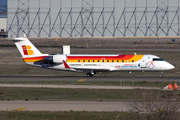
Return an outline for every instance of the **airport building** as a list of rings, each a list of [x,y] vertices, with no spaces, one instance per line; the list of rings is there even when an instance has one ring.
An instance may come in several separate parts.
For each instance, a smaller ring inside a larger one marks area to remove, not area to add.
[[[25,34],[29,37],[116,37],[139,36],[180,36],[180,12],[179,8],[180,4],[180,0],[173,0],[173,2],[169,0],[8,0],[8,23],[7,28],[9,37],[17,37],[22,36]]]
[[[6,0],[2,1],[3,0],[0,0],[0,37],[7,37],[7,4]]]
[[[7,37],[7,18],[0,18],[0,24],[1,22],[0,27],[0,37]]]

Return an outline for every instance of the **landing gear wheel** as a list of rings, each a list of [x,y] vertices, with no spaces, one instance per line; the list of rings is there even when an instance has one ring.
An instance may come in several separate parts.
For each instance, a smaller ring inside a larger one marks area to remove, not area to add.
[[[159,77],[163,77],[163,74],[159,74]]]
[[[160,72],[159,75],[159,77],[163,77],[163,72]]]
[[[91,73],[87,73],[87,77],[92,77],[93,75]]]

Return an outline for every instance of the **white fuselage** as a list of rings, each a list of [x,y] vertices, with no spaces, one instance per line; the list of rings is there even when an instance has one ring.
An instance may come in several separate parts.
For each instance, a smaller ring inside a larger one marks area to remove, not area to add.
[[[143,57],[142,58],[138,60],[133,62],[128,60],[124,61],[125,62],[115,60],[110,62],[108,62],[102,57],[103,60],[99,60],[99,62],[96,61],[92,62],[93,61],[86,62],[87,60],[85,62],[81,61],[77,62],[68,62],[68,60],[67,59],[67,64],[68,64],[70,68],[65,68],[64,64],[63,63],[55,64],[35,64],[35,62],[26,62],[27,64],[36,66],[50,69],[59,70],[67,70],[79,72],[98,71],[162,71],[169,70],[174,68],[174,66],[169,63],[165,61],[164,61],[158,57],[153,55],[143,55]],[[67,58],[73,56],[73,57],[80,56],[87,56],[91,57],[91,56],[95,57],[96,56],[101,56],[99,55],[67,55],[66,54]],[[100,55],[103,56],[112,56],[112,55]],[[117,56],[118,55],[114,55],[113,56]]]

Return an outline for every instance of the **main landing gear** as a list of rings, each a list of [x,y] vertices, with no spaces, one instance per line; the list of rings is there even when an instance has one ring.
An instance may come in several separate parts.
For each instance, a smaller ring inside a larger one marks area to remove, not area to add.
[[[94,74],[96,74],[96,72],[90,72],[92,73],[87,73],[87,77],[93,77]]]
[[[87,72],[87,77],[92,77],[93,75],[94,74],[88,73]]]

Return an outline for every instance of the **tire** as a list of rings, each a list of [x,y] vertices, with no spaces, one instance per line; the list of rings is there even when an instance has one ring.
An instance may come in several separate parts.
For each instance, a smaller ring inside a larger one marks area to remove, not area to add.
[[[91,73],[87,73],[87,77],[92,77],[93,75]]]
[[[159,74],[159,77],[163,77],[163,74]]]

